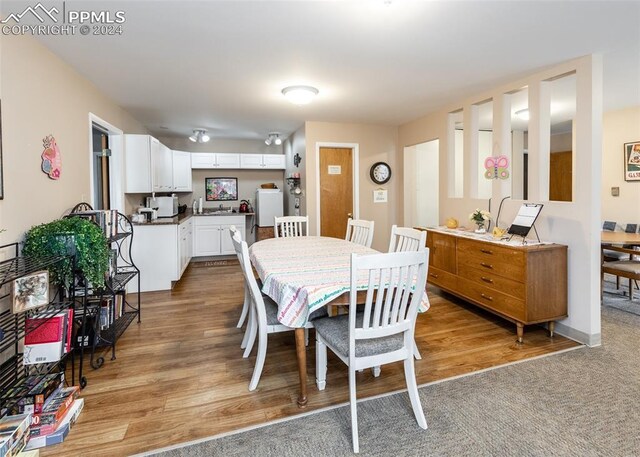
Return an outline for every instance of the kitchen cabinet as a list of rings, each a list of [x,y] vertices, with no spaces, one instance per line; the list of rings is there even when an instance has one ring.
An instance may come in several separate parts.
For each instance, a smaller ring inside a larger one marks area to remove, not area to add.
[[[151,224],[141,224],[135,226],[135,241],[132,245],[132,255],[136,260],[136,264],[140,271],[140,291],[144,292],[148,291],[167,290],[171,289],[173,282],[179,280],[191,259],[193,251],[193,217],[190,217],[179,224],[165,224],[161,223]],[[129,292],[134,292],[136,286],[132,280]]]
[[[234,225],[241,234],[245,234],[245,215],[241,216],[196,216],[194,223],[194,250],[193,257],[204,256],[228,255],[235,253],[229,232],[229,228]]]
[[[285,154],[240,154],[240,167],[244,169],[286,169],[285,160]]]
[[[173,181],[173,155],[171,150],[160,142],[157,149],[155,152],[156,156],[155,161],[153,157],[154,151],[152,148],[152,167],[154,175],[154,179],[153,192],[169,192],[174,190]]]
[[[176,192],[192,192],[192,180],[191,157],[191,153],[188,152],[172,150],[173,170],[173,187]]]
[[[224,153],[191,153],[191,169],[240,169],[240,154]]]
[[[179,272],[178,279],[182,276],[193,255],[193,218],[189,218],[189,219],[181,223],[178,230],[179,242],[179,266],[178,270]]]
[[[125,193],[148,193],[153,192],[156,184],[154,179],[156,174],[153,171],[156,159],[158,158],[160,145],[158,140],[148,135],[124,135],[125,141]]]
[[[173,155],[171,150],[149,135],[142,135],[126,134],[125,139],[125,193],[170,192],[174,190],[173,179]]]

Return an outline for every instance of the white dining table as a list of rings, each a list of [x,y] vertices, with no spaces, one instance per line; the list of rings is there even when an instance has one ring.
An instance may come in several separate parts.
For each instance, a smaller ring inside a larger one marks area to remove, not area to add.
[[[307,402],[307,391],[306,352],[304,326],[312,313],[328,304],[337,305],[349,303],[351,254],[366,255],[380,253],[376,250],[341,239],[315,236],[293,237],[266,239],[253,244],[249,249],[250,259],[263,283],[262,292],[271,298],[278,306],[278,319],[282,324],[295,328],[295,336],[300,382],[300,392],[297,404],[302,408]],[[424,312],[430,307],[425,290],[419,311]],[[357,287],[365,290],[367,286],[367,277],[365,274]]]

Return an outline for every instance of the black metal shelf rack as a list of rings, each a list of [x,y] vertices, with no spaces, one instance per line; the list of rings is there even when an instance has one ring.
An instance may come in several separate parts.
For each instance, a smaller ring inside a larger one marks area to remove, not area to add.
[[[83,327],[81,335],[78,339],[81,347],[91,348],[91,366],[96,370],[104,364],[104,357],[96,352],[98,348],[111,348],[111,360],[116,360],[116,345],[118,340],[133,321],[137,318],[137,322],[141,323],[140,302],[140,271],[133,261],[131,254],[133,239],[133,226],[128,218],[120,212],[116,212],[115,227],[107,238],[108,243],[112,250],[115,264],[103,287],[93,290],[86,286],[82,289],[76,291],[76,295],[80,295],[82,300],[82,306],[77,313],[89,324],[90,328]],[[91,217],[92,207],[86,203],[80,203],[74,208],[69,216]],[[110,301],[112,305],[108,317],[108,325],[101,325],[101,310],[104,303]],[[137,281],[137,291],[134,300],[130,301],[126,289],[127,284],[133,280]],[[120,313],[115,305],[121,299]]]
[[[66,293],[61,287],[57,288],[50,300],[49,304],[23,312],[13,313],[11,306],[11,284],[15,280],[51,267],[65,261],[73,261],[73,256],[58,256],[35,260],[19,256],[19,243],[11,243],[0,247],[0,253],[8,258],[0,262],[0,303],[9,304],[8,308],[0,313],[0,356],[3,360],[0,364],[0,416],[7,414],[20,399],[29,392],[30,388],[26,383],[29,378],[33,383],[33,377],[42,378],[49,374],[56,372],[64,372],[69,357],[72,361],[72,374],[71,384],[75,382],[74,349],[70,350],[57,361],[30,365],[25,365],[22,350],[22,342],[27,333],[26,326],[26,319],[37,314],[42,321],[38,326],[32,328],[28,331],[34,331],[49,319],[74,306],[74,295]],[[78,372],[78,378],[81,383],[82,373]],[[69,332],[74,326],[69,322]]]

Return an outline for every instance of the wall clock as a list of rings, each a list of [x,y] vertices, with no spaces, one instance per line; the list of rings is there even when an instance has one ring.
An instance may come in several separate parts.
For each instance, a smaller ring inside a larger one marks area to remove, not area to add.
[[[371,166],[370,171],[370,176],[373,181],[377,184],[385,184],[390,180],[391,176],[391,168],[387,163],[383,162],[376,162]]]

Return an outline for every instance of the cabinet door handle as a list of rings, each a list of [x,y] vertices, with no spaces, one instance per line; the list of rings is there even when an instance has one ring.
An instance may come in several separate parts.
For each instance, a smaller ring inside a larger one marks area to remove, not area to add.
[[[430,276],[436,278],[436,280],[439,276],[439,275],[432,273],[430,273]]]
[[[491,296],[488,296],[483,293],[481,293],[481,297],[489,301],[492,301],[493,300]]]
[[[487,264],[483,262],[481,262],[480,265],[484,267],[489,269],[493,269],[493,266],[491,264]]]
[[[481,277],[481,280],[487,283],[493,284],[495,282],[492,279],[484,277]]]
[[[480,251],[485,254],[493,255],[493,252],[491,250],[485,249],[481,249]]]

